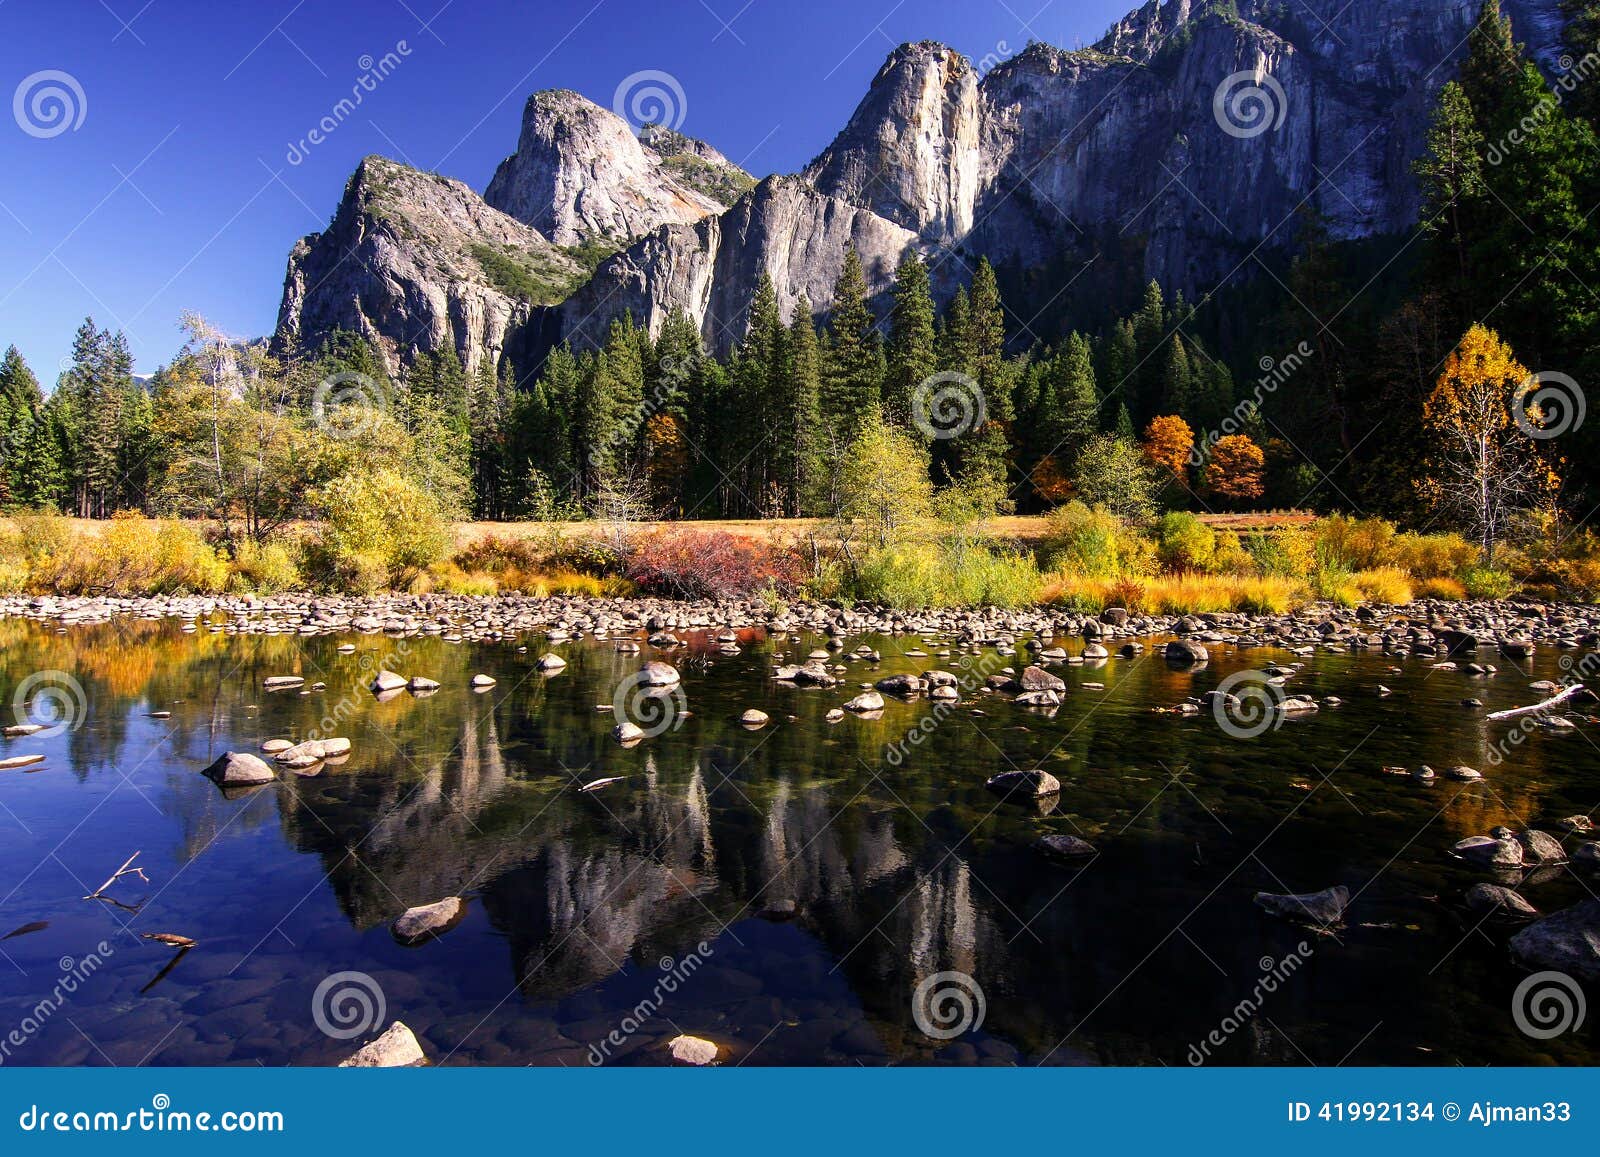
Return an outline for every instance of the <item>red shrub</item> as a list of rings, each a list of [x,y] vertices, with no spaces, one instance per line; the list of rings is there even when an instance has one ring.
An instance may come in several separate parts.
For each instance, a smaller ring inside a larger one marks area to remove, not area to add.
[[[752,594],[770,584],[781,590],[790,590],[800,581],[800,560],[790,551],[722,532],[705,532],[690,530],[667,530],[647,535],[639,544],[628,563],[626,577],[644,591],[681,599],[738,597]]]

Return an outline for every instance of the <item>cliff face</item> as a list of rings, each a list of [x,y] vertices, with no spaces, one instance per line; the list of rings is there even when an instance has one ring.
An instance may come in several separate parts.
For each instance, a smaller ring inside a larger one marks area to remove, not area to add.
[[[300,240],[291,252],[275,342],[280,350],[311,350],[336,329],[357,332],[375,344],[395,372],[418,352],[454,348],[470,371],[487,359],[492,366],[537,306],[562,300],[582,275],[577,263],[534,230],[490,207],[463,183],[369,156],[354,172],[328,229]]]
[[[892,53],[844,130],[799,175],[758,185],[710,147],[658,128],[636,137],[621,118],[570,93],[539,93],[527,104],[518,151],[497,170],[486,198],[545,242],[623,247],[561,305],[527,309],[520,347],[533,352],[561,339],[587,345],[624,311],[655,327],[671,310],[687,310],[719,352],[738,340],[749,298],[762,271],[772,276],[787,311],[802,290],[824,311],[847,244],[860,248],[873,290],[886,290],[901,254],[915,245],[937,265],[936,289],[963,279],[979,256],[1024,267],[1095,259],[1110,238],[1144,256],[1140,273],[1195,297],[1293,245],[1299,208],[1318,210],[1336,238],[1401,233],[1414,223],[1418,204],[1410,164],[1421,151],[1431,100],[1461,56],[1482,0],[1172,0],[1152,1],[1119,22],[1095,48],[1068,53],[1037,43],[980,78],[966,58],[938,44],[903,45]],[[314,239],[292,258],[280,334],[343,314],[351,297],[408,311],[417,296],[394,261],[380,293],[351,280],[330,303],[295,270],[315,264],[327,242]],[[1550,68],[1562,25],[1560,0],[1503,0],[1520,39]],[[438,333],[434,312],[418,319],[361,314],[373,330]]]
[[[500,164],[485,193],[487,203],[534,228],[560,246],[594,242],[620,246],[665,224],[688,224],[727,208],[734,196],[719,197],[711,175],[720,175],[737,184],[749,177],[714,150],[672,132],[671,155],[694,161],[673,163],[639,138],[623,118],[570,91],[535,93],[525,108],[517,151]],[[655,140],[668,140],[659,130]]]

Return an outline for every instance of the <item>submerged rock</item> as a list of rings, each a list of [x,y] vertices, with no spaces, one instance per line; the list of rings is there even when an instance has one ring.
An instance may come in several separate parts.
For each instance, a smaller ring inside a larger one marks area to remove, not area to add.
[[[1530,967],[1559,970],[1589,982],[1600,981],[1600,900],[1590,899],[1534,922],[1514,936],[1510,943],[1512,955],[1520,962]]]
[[[1169,663],[1181,666],[1190,666],[1209,663],[1209,652],[1201,643],[1188,639],[1178,639],[1167,643],[1164,654]]]
[[[1544,832],[1532,829],[1517,834],[1515,838],[1524,850],[1524,862],[1551,864],[1565,863],[1568,858],[1565,849],[1558,839]]]
[[[1349,889],[1340,884],[1319,892],[1307,894],[1276,894],[1257,892],[1253,901],[1267,912],[1287,919],[1319,926],[1332,926],[1340,923],[1350,902]]]
[[[1074,860],[1092,857],[1098,854],[1096,849],[1088,842],[1076,836],[1064,834],[1052,834],[1041,837],[1034,845],[1037,850],[1049,858],[1060,860]]]
[[[663,687],[677,685],[682,679],[676,668],[664,662],[652,660],[641,666],[640,681],[644,686]]]
[[[987,789],[1003,796],[1040,797],[1058,794],[1062,788],[1059,781],[1048,772],[1037,769],[1008,771],[989,778],[985,784]]]
[[[1470,910],[1481,916],[1493,915],[1511,919],[1532,919],[1539,915],[1538,910],[1519,894],[1511,889],[1500,885],[1485,883],[1477,883],[1466,892],[1466,903]]]

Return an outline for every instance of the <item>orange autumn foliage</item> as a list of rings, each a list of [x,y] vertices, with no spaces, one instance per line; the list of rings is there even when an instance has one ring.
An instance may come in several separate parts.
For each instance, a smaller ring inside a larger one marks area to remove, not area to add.
[[[1207,484],[1212,493],[1229,500],[1244,502],[1260,498],[1264,490],[1265,456],[1262,449],[1246,435],[1229,435],[1218,440],[1212,449],[1211,459],[1207,469]]]
[[[1167,470],[1181,481],[1185,479],[1193,451],[1194,436],[1191,427],[1179,415],[1154,417],[1146,430],[1141,447],[1148,461]]]

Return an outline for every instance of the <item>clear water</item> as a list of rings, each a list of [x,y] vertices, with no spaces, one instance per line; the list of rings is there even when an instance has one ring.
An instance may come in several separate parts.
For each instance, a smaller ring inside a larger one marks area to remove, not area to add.
[[[1592,811],[1600,794],[1600,752],[1591,733],[1533,736],[1504,767],[1490,767],[1486,750],[1506,731],[1460,703],[1475,694],[1492,709],[1535,701],[1529,681],[1562,674],[1553,650],[1485,681],[1375,654],[1316,653],[1294,688],[1347,702],[1247,742],[1228,737],[1209,714],[1182,719],[1150,711],[1211,688],[1234,670],[1294,660],[1286,651],[1215,649],[1209,668],[1178,673],[1156,656],[1060,670],[1070,691],[1053,718],[996,696],[969,695],[896,764],[884,756],[931,707],[891,700],[880,719],[824,719],[866,679],[960,662],[913,638],[868,638],[884,661],[854,662],[840,688],[807,691],[768,679],[775,659],[802,657],[822,640],[749,636],[736,657],[701,639],[674,653],[691,713],[678,727],[628,750],[611,739],[613,692],[641,661],[604,641],[488,645],[382,638],[183,634],[175,622],[126,621],[86,628],[0,623],[0,703],[36,671],[65,670],[85,689],[80,726],[56,735],[3,740],[3,756],[43,752],[43,764],[0,772],[0,936],[0,1013],[5,1064],[328,1064],[376,1034],[331,1038],[313,1015],[318,987],[333,973],[362,972],[437,1064],[661,1064],[679,1032],[711,1038],[727,1063],[1187,1064],[1213,1029],[1210,1064],[1596,1064],[1595,1023],[1544,1042],[1517,1031],[1505,930],[1466,913],[1461,894],[1483,875],[1445,855],[1458,838]],[[224,793],[199,773],[221,752],[308,734],[331,709],[350,711],[332,730],[355,744],[346,763],[242,793]],[[912,1012],[917,984],[945,970],[968,974],[983,992],[983,1022],[950,1041],[927,1035]],[[1338,883],[1357,895],[1344,931],[1319,938],[1253,906],[1255,891],[1310,891]],[[986,793],[984,778],[1011,767],[1045,767],[1064,784],[1055,809],[1042,814]],[[466,916],[439,939],[403,947],[387,926],[407,906],[465,895]],[[443,682],[438,694],[377,702],[361,688],[380,663]],[[1548,912],[1585,898],[1594,882],[1561,871],[1525,883],[1524,895]],[[1084,836],[1101,854],[1076,868],[1044,861],[1030,845],[1052,831]],[[1249,1015],[1229,1020],[1264,973],[1307,942],[1305,962]],[[1380,769],[1424,763],[1483,767],[1485,782],[1424,784]],[[83,898],[136,850],[149,882],[125,876],[106,891],[127,908]],[[264,692],[263,679],[291,672],[328,683],[325,693]],[[38,1005],[91,954],[98,966],[41,1017]],[[173,932],[199,941],[185,954],[140,934]],[[553,678],[532,665],[549,648],[570,662]],[[773,716],[762,731],[737,724],[750,706]],[[588,795],[578,785],[610,775],[628,778]],[[466,686],[480,671],[499,680],[487,693]]]

